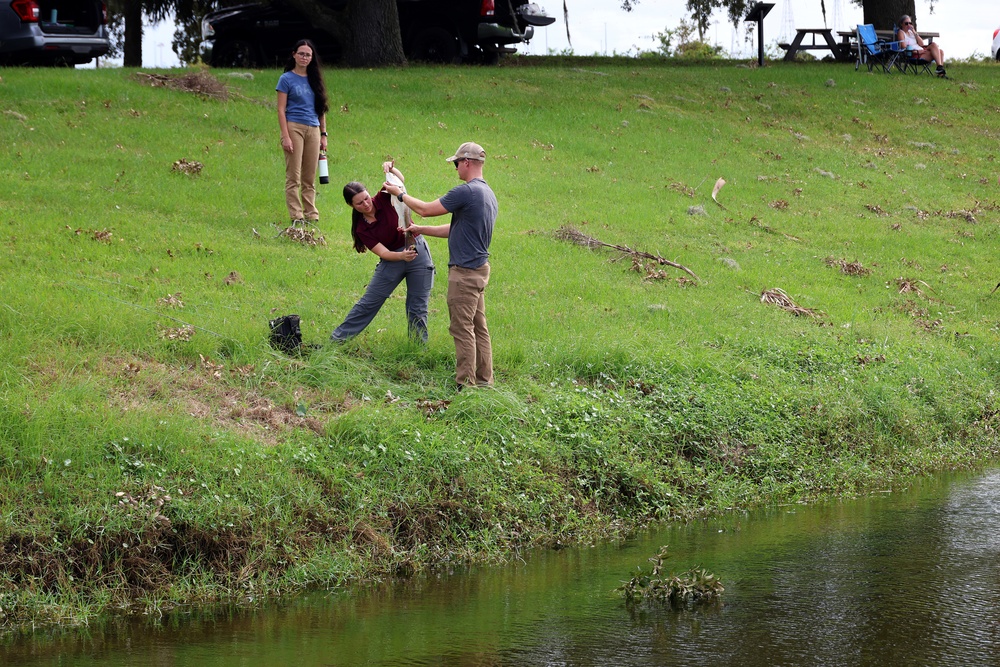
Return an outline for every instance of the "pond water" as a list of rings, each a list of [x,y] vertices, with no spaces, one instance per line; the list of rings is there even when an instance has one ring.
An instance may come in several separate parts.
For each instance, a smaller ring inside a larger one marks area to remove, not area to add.
[[[921,482],[907,491],[824,505],[784,507],[651,531],[625,543],[534,554],[507,567],[477,569],[418,578],[351,596],[314,593],[277,607],[210,615],[175,613],[156,622],[138,621],[79,632],[39,633],[30,641],[0,646],[1,665],[172,666],[226,667],[267,665],[300,667],[373,665],[489,667],[507,665],[627,666],[632,665],[738,665],[742,667],[792,665],[1000,665],[1000,470],[972,477],[942,478]],[[680,573],[698,564],[721,578],[726,587],[722,606],[690,610],[642,609],[630,612],[612,590],[667,543],[671,569]]]

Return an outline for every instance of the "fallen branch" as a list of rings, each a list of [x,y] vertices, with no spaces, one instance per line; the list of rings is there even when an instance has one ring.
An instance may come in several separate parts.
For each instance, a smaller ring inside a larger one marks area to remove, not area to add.
[[[775,305],[797,316],[822,317],[822,314],[817,311],[799,306],[780,288],[772,288],[761,293],[761,302]]]
[[[756,216],[752,216],[748,223],[749,224],[771,234],[780,235],[790,240],[802,242],[802,239],[775,229],[761,222]]]
[[[666,265],[683,271],[692,277],[696,281],[700,281],[697,275],[684,266],[659,256],[641,251],[634,250],[627,246],[606,243],[587,235],[568,225],[562,225],[555,233],[556,238],[569,241],[575,244],[590,248],[604,247],[612,249],[631,257],[651,260],[661,265]]]

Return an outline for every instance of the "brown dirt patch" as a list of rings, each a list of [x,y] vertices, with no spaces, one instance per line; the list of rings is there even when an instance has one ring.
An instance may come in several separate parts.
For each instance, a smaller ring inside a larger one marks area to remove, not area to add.
[[[161,409],[184,413],[201,420],[210,420],[221,428],[232,429],[266,444],[274,445],[281,439],[281,435],[293,429],[308,429],[319,435],[326,434],[322,417],[344,412],[350,407],[344,402],[333,402],[313,389],[301,388],[293,389],[294,403],[315,406],[309,409],[316,415],[298,414],[296,407],[277,403],[257,389],[234,386],[233,382],[245,382],[255,371],[247,366],[229,367],[222,363],[202,358],[197,365],[190,367],[172,367],[150,359],[108,360],[109,375],[118,377],[121,387],[117,394],[110,396],[110,403],[124,411],[147,411]]]

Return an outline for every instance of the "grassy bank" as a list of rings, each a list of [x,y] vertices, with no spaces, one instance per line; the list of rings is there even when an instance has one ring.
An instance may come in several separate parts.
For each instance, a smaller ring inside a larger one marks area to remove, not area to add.
[[[202,95],[129,70],[0,70],[0,228],[0,627],[79,622],[111,609],[150,612],[181,602],[252,601],[309,586],[341,586],[368,576],[404,574],[451,561],[500,561],[520,549],[619,536],[640,525],[767,503],[805,501],[888,488],[934,470],[983,466],[997,456],[997,341],[1000,319],[997,266],[996,65],[955,67],[950,80],[870,75],[839,64],[670,67],[633,60],[504,67],[329,72],[331,185],[320,187],[321,224],[315,244],[284,237],[283,170],[274,106],[275,71],[237,77],[211,72],[224,87],[197,85]],[[300,314],[307,342],[322,344],[364,289],[376,259],[353,253],[340,187],[350,179],[376,186],[380,161],[393,156],[416,197],[432,200],[457,182],[445,156],[471,138],[488,149],[487,177],[501,201],[487,301],[498,382],[495,390],[453,393],[453,356],[444,301],[447,251],[443,241],[429,240],[439,269],[426,348],[407,341],[401,291],[358,340],[295,359],[272,351],[265,340],[269,317]],[[565,240],[567,226],[591,238],[670,259],[695,273]]]

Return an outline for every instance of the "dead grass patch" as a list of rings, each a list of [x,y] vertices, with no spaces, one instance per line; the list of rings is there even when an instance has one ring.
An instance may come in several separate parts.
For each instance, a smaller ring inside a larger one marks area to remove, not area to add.
[[[221,100],[226,100],[230,97],[226,85],[207,72],[186,73],[178,76],[174,76],[141,72],[136,72],[133,76],[136,81],[152,87],[164,87],[174,90],[196,94],[205,97]]]
[[[74,229],[74,234],[78,236],[86,235],[91,237],[93,240],[104,243],[111,243],[113,239],[113,234],[109,229],[97,230],[85,230],[81,228]],[[65,227],[69,230],[69,225]]]
[[[183,158],[173,162],[171,170],[189,175],[196,175],[200,174],[204,166],[201,162],[184,158]]]
[[[221,428],[231,429],[267,445],[277,444],[284,434],[296,429],[307,429],[319,435],[325,435],[324,416],[345,412],[350,406],[344,402],[334,402],[316,391],[300,388],[293,390],[294,403],[306,403],[317,416],[304,416],[297,413],[294,406],[276,402],[257,389],[234,386],[230,381],[244,382],[254,374],[253,366],[228,367],[223,363],[202,357],[196,367],[172,367],[150,359],[130,360],[109,360],[105,364],[109,376],[116,376],[124,386],[109,402],[122,411],[144,411],[157,410],[157,403],[169,412],[182,412],[200,420],[206,420]]]
[[[297,227],[293,226],[289,226],[281,231],[278,235],[308,246],[326,246],[325,238],[321,235],[317,234],[315,230]]]
[[[855,361],[859,366],[863,367],[870,364],[877,363],[883,363],[887,360],[884,354],[880,354],[872,356],[870,355],[864,355],[858,354],[855,359]]]
[[[183,308],[184,306],[181,292],[177,292],[159,299],[158,303],[163,306],[171,308]]]
[[[901,277],[894,280],[894,284],[899,294],[907,294],[914,293],[927,298],[927,294],[924,292],[923,287],[930,291],[930,287],[925,281]]]
[[[843,259],[837,259],[829,257],[824,260],[827,266],[838,267],[842,274],[853,276],[866,276],[872,273],[871,269],[864,267],[861,263],[856,261],[852,262],[848,262]]]
[[[189,341],[195,335],[196,331],[192,325],[185,324],[184,326],[174,328],[168,327],[161,328],[159,332],[160,338],[167,340],[172,340]]]

